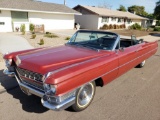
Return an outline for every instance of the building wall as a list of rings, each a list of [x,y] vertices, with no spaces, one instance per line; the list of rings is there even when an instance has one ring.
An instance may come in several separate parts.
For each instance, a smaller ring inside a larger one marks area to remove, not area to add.
[[[6,23],[4,25],[0,25],[0,32],[11,32],[16,31],[16,28],[21,28],[19,27],[23,24],[25,24],[26,28],[26,31],[29,31],[29,24],[32,23],[38,25],[44,24],[45,28],[45,32],[46,30],[63,29],[74,29],[74,24],[75,22],[74,15],[59,14],[41,13],[37,13],[29,12],[28,15],[28,23],[27,21],[21,22],[12,22],[11,13],[11,11],[5,11],[7,10],[3,11],[3,9],[0,14],[0,23],[2,22]]]
[[[132,25],[136,23],[138,23],[141,27],[142,25],[142,20],[131,19],[132,22],[130,24],[126,23],[126,28],[127,28]]]
[[[115,21],[112,21],[112,19],[110,16],[108,22],[102,22],[102,17],[99,17],[98,28],[99,29],[101,27],[105,24],[110,25],[110,24],[115,25],[113,24],[120,25],[125,24],[126,25],[126,29],[127,28],[132,25],[136,23],[138,23],[140,26],[142,24],[142,20],[139,20],[131,19],[132,22],[128,23],[128,22],[121,21],[123,22],[118,22],[118,18],[117,17]]]
[[[86,29],[98,29],[99,16],[95,15],[75,15],[75,22],[80,24],[81,27],[79,28]]]
[[[110,16],[108,22],[102,22],[102,17],[99,17],[99,19],[98,28],[102,27],[104,24],[111,25],[109,24],[115,25],[113,24],[120,25],[124,24],[124,21],[120,22],[118,22],[118,18],[117,17],[115,21],[112,21],[112,18]]]
[[[2,10],[0,14],[0,23],[4,22],[4,25],[0,24],[0,32],[12,32],[12,26],[11,13],[10,11],[6,11]]]
[[[73,29],[74,27],[74,15],[58,14],[37,13],[30,13],[28,14],[29,18],[29,22],[37,25],[44,24],[45,28],[45,32],[46,30],[61,29]]]

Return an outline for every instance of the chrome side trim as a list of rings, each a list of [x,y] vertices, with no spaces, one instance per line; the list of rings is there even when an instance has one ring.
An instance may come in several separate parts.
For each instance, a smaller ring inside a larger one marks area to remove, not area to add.
[[[134,61],[152,52],[158,49],[156,48],[152,50],[138,57],[137,57],[134,59],[122,65],[115,68],[108,72],[107,72],[104,74],[98,77],[97,78],[101,77],[110,73],[118,69],[123,67],[124,66],[125,66]]]
[[[52,104],[47,101],[45,101],[43,97],[41,100],[41,102],[43,106],[47,108],[52,110],[57,111],[63,110],[69,107],[75,103],[75,99],[77,98],[73,97],[71,98],[70,98],[57,105],[56,104]]]

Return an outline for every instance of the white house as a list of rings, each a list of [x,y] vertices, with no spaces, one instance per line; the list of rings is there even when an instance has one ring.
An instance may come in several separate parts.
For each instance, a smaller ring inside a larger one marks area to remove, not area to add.
[[[40,25],[44,24],[45,30],[62,29],[72,29],[74,28],[75,18],[74,20],[74,15],[79,14],[78,12],[64,5],[60,4],[49,3],[31,0],[0,0],[0,32],[10,32],[15,31],[16,28],[21,26],[21,24],[25,24],[26,26],[26,30],[29,31],[29,24],[31,23],[36,25]]]
[[[135,23],[139,23],[138,24],[143,26],[142,23],[142,21],[147,20],[147,19],[134,14],[129,12],[124,12],[115,10],[105,9],[107,8],[102,8],[87,6],[77,5],[77,6],[73,8],[75,10],[83,14],[79,16],[75,15],[75,21],[81,25],[81,28],[88,29],[100,29],[104,24],[111,25],[109,24],[116,25],[120,25],[125,24],[126,28],[127,28]]]

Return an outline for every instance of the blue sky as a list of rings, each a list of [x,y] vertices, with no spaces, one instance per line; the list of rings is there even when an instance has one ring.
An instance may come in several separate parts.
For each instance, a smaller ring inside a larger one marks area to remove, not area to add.
[[[71,7],[72,8],[77,5],[79,4],[82,5],[97,6],[105,1],[105,2],[111,6],[112,6],[111,9],[115,9],[114,10],[118,8],[119,8],[120,5],[124,5],[126,7],[134,5],[138,5],[145,6],[146,11],[150,13],[153,13],[155,7],[155,3],[159,0],[66,0],[67,6]],[[64,0],[38,0],[41,1],[46,2],[50,2],[62,4],[64,3]]]

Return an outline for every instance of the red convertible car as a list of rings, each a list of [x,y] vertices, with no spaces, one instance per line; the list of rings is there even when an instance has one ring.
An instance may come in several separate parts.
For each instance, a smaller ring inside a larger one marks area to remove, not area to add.
[[[69,107],[76,111],[80,111],[83,110],[89,106],[94,97],[97,85],[102,87],[113,80],[136,66],[141,67],[145,66],[145,60],[155,54],[158,48],[158,42],[146,42],[142,40],[122,39],[117,34],[109,32],[104,31],[100,31],[78,30],[71,38],[68,43],[62,46],[56,47],[50,47],[34,49],[22,51],[15,52],[8,54],[4,56],[7,68],[3,73],[9,76],[15,76],[22,91],[28,95],[35,95],[41,97],[41,102],[43,106],[52,110],[58,111],[59,110],[63,110]]]

